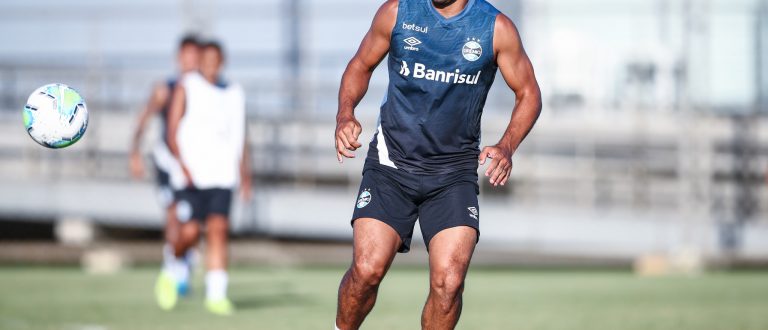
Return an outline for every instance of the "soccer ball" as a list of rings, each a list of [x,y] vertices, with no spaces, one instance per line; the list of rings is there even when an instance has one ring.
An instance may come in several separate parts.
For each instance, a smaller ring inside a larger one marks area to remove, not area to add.
[[[66,85],[57,83],[43,86],[34,91],[29,97],[23,111],[23,117],[25,128],[34,141],[48,148],[63,148],[71,145],[78,141],[84,134],[88,125],[88,113],[85,101],[78,92]]]

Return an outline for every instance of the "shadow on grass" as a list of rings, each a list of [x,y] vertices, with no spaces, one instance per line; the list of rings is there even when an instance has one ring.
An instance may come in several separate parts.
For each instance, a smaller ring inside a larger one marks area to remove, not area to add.
[[[300,306],[306,306],[315,305],[317,302],[313,299],[307,296],[303,296],[292,292],[286,292],[282,293],[271,293],[249,296],[243,296],[233,297],[232,300],[238,310],[261,309],[289,306],[293,307]]]

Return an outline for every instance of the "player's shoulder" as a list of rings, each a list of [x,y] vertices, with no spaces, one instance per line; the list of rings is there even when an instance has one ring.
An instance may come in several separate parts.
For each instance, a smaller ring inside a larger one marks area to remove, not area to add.
[[[203,76],[197,71],[193,71],[182,74],[179,78],[176,85],[187,89],[191,87],[194,88],[202,83],[207,82]]]
[[[386,0],[378,9],[373,19],[371,29],[377,33],[377,35],[389,35],[396,24],[398,14],[399,0]]]
[[[475,9],[479,10],[482,13],[489,16],[496,16],[501,13],[501,11],[497,9],[497,8],[487,1],[485,0],[476,0],[475,7]]]
[[[228,81],[227,84],[227,89],[233,92],[240,94],[244,94],[244,89],[242,85],[238,82],[234,81]]]
[[[514,53],[522,48],[518,29],[514,23],[509,17],[502,13],[499,13],[496,17],[494,25],[494,36],[493,40],[495,53],[510,51]]]
[[[503,36],[515,38],[518,36],[518,30],[514,22],[504,13],[499,12],[495,15],[494,32],[495,36]]]
[[[382,19],[392,18],[396,18],[399,5],[401,1],[408,1],[406,0],[385,0],[379,8],[377,12],[376,17]]]
[[[157,81],[153,84],[151,94],[152,99],[156,102],[162,103],[169,98],[172,92],[172,88],[168,84],[166,79],[161,81]]]
[[[389,10],[394,10],[396,11],[401,1],[408,1],[406,0],[386,0],[380,7],[380,9]]]
[[[500,12],[496,14],[495,29],[500,32],[513,32],[518,31],[514,23],[508,16]]]

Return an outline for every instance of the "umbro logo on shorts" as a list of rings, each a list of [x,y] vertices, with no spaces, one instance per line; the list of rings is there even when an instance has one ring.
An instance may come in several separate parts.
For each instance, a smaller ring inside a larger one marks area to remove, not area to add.
[[[469,207],[467,208],[470,213],[469,212],[469,216],[475,219],[475,220],[479,220],[478,217],[479,213],[476,207]]]

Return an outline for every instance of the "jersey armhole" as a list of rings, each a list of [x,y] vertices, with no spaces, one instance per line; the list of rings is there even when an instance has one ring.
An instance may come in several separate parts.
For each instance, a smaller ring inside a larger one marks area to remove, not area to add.
[[[406,0],[398,0],[397,11],[395,23],[392,28],[390,32],[390,52],[391,54],[391,49],[394,42],[395,31],[401,21],[400,19],[401,11],[403,4]]]
[[[496,23],[500,15],[504,15],[503,13],[499,12],[494,16],[492,24],[491,40],[491,44],[493,52],[493,62],[496,67],[498,67],[497,60],[498,53],[496,52],[495,41]]]

